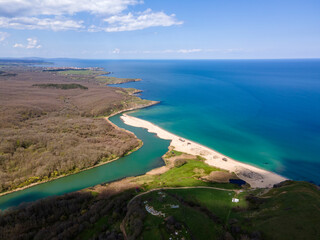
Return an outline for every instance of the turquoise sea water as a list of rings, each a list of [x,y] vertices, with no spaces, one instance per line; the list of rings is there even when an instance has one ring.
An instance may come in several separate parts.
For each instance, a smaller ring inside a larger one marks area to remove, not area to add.
[[[153,61],[141,60],[57,60],[55,64],[74,66],[98,66],[115,73],[112,76],[142,78],[144,81],[120,85],[124,87],[134,87],[143,90],[142,98],[162,101],[160,105],[136,112],[135,116],[148,120],[167,130],[205,145],[238,160],[271,170],[290,178],[298,180],[305,180],[320,183],[320,59],[315,60],[193,60],[178,61],[170,60]]]

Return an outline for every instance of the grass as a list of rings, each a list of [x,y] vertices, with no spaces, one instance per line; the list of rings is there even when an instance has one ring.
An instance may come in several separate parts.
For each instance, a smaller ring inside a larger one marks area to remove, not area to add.
[[[210,166],[205,163],[201,161],[195,160],[187,160],[188,162],[181,166],[173,168],[166,172],[160,175],[150,176],[143,176],[138,178],[138,181],[143,183],[143,187],[147,190],[155,188],[164,187],[173,187],[196,186],[209,186],[225,188],[231,189],[239,187],[233,184],[227,183],[218,183],[208,182],[201,180],[201,177],[205,176],[209,174],[213,171],[221,171],[221,169]]]
[[[170,158],[182,155],[184,153],[175,150],[171,150],[165,154],[164,158]]]
[[[208,239],[208,235],[212,239],[219,239],[224,233],[224,229],[225,225],[228,220],[232,207],[239,204],[232,203],[231,199],[235,196],[235,192],[223,190],[196,188],[188,189],[166,189],[150,192],[140,197],[141,203],[141,211],[145,211],[145,201],[157,211],[161,211],[166,216],[155,216],[149,213],[143,218],[143,227],[139,239],[190,239]],[[197,159],[186,160],[185,164],[178,167],[174,167],[162,174],[158,175],[146,175],[138,177],[133,181],[142,184],[142,189],[146,191],[163,187],[197,187],[201,186],[231,189],[240,188],[236,185],[228,183],[217,183],[204,181],[202,177],[207,175],[214,171],[221,171],[221,169],[210,166],[195,157]],[[173,216],[175,220],[182,227],[168,227],[165,217]],[[125,225],[127,229],[127,233],[131,234],[135,228],[129,220]],[[179,156],[183,153],[176,151],[169,151],[170,157]],[[164,198],[159,195],[160,191],[165,194]],[[172,208],[171,205],[179,205],[179,208]],[[138,205],[129,205],[133,207]],[[128,219],[132,219],[131,215]],[[178,234],[174,234],[177,230]]]
[[[233,213],[233,216],[241,220],[241,226],[248,231],[256,230],[260,231],[265,239],[285,240],[304,239],[320,239],[320,191],[315,187],[317,186],[304,182],[292,182],[279,188],[271,189],[267,194],[262,194],[260,198],[261,203],[250,203],[247,212]]]
[[[81,69],[78,70],[74,69],[76,70],[50,70],[51,72],[55,72],[60,75],[70,76],[75,80],[80,80],[84,77],[93,77],[95,81],[96,81],[103,84],[118,84],[125,83],[129,82],[140,81],[140,79],[126,78],[121,78],[105,76],[104,75],[110,74],[110,72],[100,71],[101,70]],[[137,92],[137,91],[138,90],[134,91]]]
[[[157,192],[153,192],[143,197],[143,201],[147,200],[149,205],[153,206],[157,211],[160,211],[166,214],[166,216],[172,216],[180,223],[184,226],[182,231],[179,231],[179,240],[183,237],[186,239],[191,239],[190,234],[186,233],[186,229],[192,232],[193,236],[194,235],[198,237],[195,239],[200,239],[199,236],[203,236],[206,234],[215,234],[214,230],[214,225],[211,223],[209,218],[204,214],[184,205],[179,201],[175,198],[167,194],[166,194],[165,198],[160,197]],[[146,218],[144,221],[144,230],[142,233],[142,239],[153,239],[151,234],[157,232],[158,239],[169,239],[169,237],[174,237],[174,234],[166,228],[166,224],[163,217],[154,216],[148,213]],[[170,208],[169,204],[179,205],[179,208],[175,209]],[[196,222],[200,223],[202,227],[196,227]],[[165,190],[163,193],[167,193]]]
[[[223,191],[211,189],[181,189],[177,190],[167,190],[161,191],[163,194],[159,194],[160,191],[152,192],[142,197],[142,201],[148,201],[149,205],[153,206],[156,210],[164,213],[168,216],[173,216],[176,221],[182,224],[182,229],[178,230],[178,236],[168,229],[163,217],[154,216],[148,213],[146,218],[144,221],[144,226],[142,234],[142,239],[169,239],[170,236],[173,239],[180,239],[184,236],[184,239],[219,239],[223,232],[223,226],[233,205],[231,201],[232,197],[236,193],[228,191]],[[200,207],[207,209],[212,213],[220,218],[220,223],[214,220]],[[180,208],[171,208],[170,205],[178,205]],[[196,205],[197,207],[192,207]]]
[[[168,216],[173,216],[176,221],[183,224],[184,228],[189,231],[194,239],[212,239],[218,238],[226,232],[231,232],[235,239],[249,239],[252,234],[256,234],[260,235],[262,239],[287,240],[294,240],[305,239],[316,240],[320,239],[320,191],[316,186],[305,182],[289,182],[280,187],[265,191],[264,189],[251,191],[245,191],[238,193],[227,191],[211,189],[201,189],[197,188],[189,189],[174,189],[160,190],[166,196],[162,198],[158,191],[151,192],[141,197],[142,201],[148,201],[148,205]],[[175,239],[167,226],[164,217],[154,216],[148,213],[144,221],[144,226],[142,234],[143,239],[167,239],[171,237]],[[191,236],[186,233],[183,230],[179,232],[179,238],[190,239]],[[232,197],[240,198],[240,203],[232,203]],[[209,213],[213,213],[220,221],[216,222]],[[169,204],[179,205],[179,208],[171,209]],[[232,227],[239,227],[239,232],[233,232]],[[229,223],[230,218],[236,223]],[[251,196],[248,201],[245,200],[249,196]]]
[[[121,78],[105,76],[97,76],[95,79],[99,82],[105,84],[119,84],[123,83],[132,82],[138,81],[138,79],[126,78]]]
[[[137,93],[141,93],[143,91],[133,88],[121,88],[126,91],[127,94],[132,95]]]
[[[85,76],[93,75],[97,75],[108,74],[108,72],[93,70],[86,69],[82,70],[68,70],[62,71],[64,70],[56,71],[56,72],[61,75],[87,75]]]
[[[172,194],[176,194],[183,198],[186,201],[195,203],[199,205],[204,206],[213,212],[225,222],[230,210],[236,203],[232,203],[232,197],[236,194],[232,191],[227,191],[211,189],[195,189],[189,189],[169,190],[166,191]]]

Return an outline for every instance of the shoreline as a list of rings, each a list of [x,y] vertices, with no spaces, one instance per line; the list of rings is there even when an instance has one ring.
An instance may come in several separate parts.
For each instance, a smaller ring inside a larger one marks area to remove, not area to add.
[[[35,186],[38,185],[53,181],[65,177],[77,174],[82,172],[88,170],[107,164],[117,160],[121,157],[117,157],[117,158],[111,160],[107,162],[103,162],[98,164],[81,170],[77,172],[64,175],[61,175],[55,178],[44,181],[36,182],[26,186],[8,191],[1,193],[0,192],[0,197],[11,194],[12,193],[24,190]],[[134,152],[138,150],[143,146],[143,142],[135,136],[136,135],[135,134],[125,129],[123,129],[112,123],[109,119],[109,118],[122,113],[124,112],[136,110],[149,107],[155,105],[159,103],[158,101],[151,101],[150,104],[145,105],[134,108],[132,108],[121,110],[103,118],[114,127],[122,131],[124,131],[133,135],[140,141],[139,146],[133,149],[129,150],[127,154],[123,156],[122,157],[129,155]]]
[[[179,151],[194,155],[199,155],[207,160],[205,162],[209,165],[233,172],[241,179],[249,183],[252,188],[269,188],[273,187],[273,185],[288,179],[280,175],[273,172],[256,167],[252,165],[240,162],[222,154],[210,148],[190,140],[181,137],[171,133],[163,129],[152,123],[142,119],[127,115],[128,114],[123,114],[120,118],[128,125],[147,129],[149,132],[154,133],[160,138],[168,140],[171,140],[170,146]]]

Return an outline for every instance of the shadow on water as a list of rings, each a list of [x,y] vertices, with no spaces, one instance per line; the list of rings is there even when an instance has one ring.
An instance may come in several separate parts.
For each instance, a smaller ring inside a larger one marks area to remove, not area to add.
[[[13,206],[17,206],[22,203],[34,201],[43,198],[51,196],[60,195],[79,190],[99,184],[116,180],[131,176],[141,175],[150,170],[165,165],[161,157],[163,155],[167,152],[170,141],[161,139],[154,134],[149,132],[145,129],[132,127],[125,124],[120,120],[120,114],[110,118],[112,122],[120,127],[135,133],[137,137],[143,141],[143,146],[138,150],[127,156],[121,158],[113,162],[72,175],[38,185],[0,197],[0,209],[3,210]]]

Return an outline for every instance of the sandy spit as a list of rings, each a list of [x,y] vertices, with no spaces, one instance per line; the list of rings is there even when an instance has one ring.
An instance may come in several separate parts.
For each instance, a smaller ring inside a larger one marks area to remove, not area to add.
[[[170,146],[174,147],[175,150],[183,152],[194,155],[199,155],[205,158],[207,164],[236,173],[237,176],[250,184],[252,188],[271,188],[273,185],[288,179],[275,173],[247,164],[237,161],[226,156],[214,150],[197,143],[173,134],[155,125],[150,122],[125,114],[124,113],[121,117],[125,124],[130,125],[136,127],[146,128],[149,132],[156,133],[158,137],[163,138],[161,139],[171,140]]]

